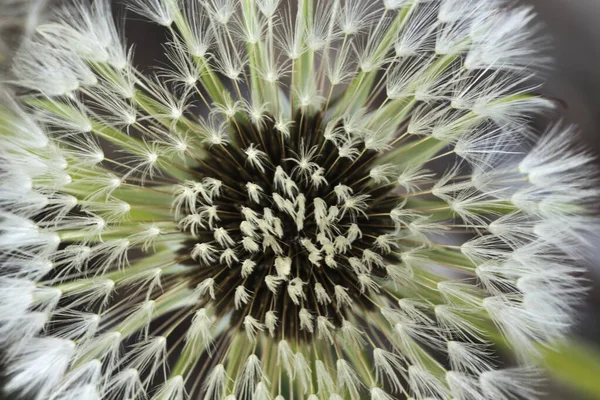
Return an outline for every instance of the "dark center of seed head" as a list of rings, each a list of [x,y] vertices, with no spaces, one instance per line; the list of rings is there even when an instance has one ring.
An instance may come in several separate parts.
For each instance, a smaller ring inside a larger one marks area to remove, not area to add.
[[[193,233],[180,252],[185,264],[189,264],[194,286],[212,278],[216,290],[214,303],[218,314],[233,314],[233,321],[238,321],[248,315],[263,321],[267,311],[275,311],[287,335],[296,335],[299,330],[298,313],[304,309],[324,315],[339,325],[351,310],[336,303],[335,293],[343,288],[352,301],[352,307],[373,308],[372,303],[365,297],[357,276],[357,263],[363,263],[365,250],[374,252],[374,239],[395,229],[390,219],[378,216],[388,214],[397,204],[386,189],[377,189],[370,185],[369,175],[377,153],[357,147],[354,158],[344,157],[334,142],[324,140],[324,127],[320,116],[297,118],[287,137],[282,136],[270,119],[260,127],[232,127],[230,144],[210,146],[207,158],[203,159],[197,169],[199,192],[195,199],[194,210],[186,209],[184,213],[198,215],[198,226],[180,224],[182,230]],[[374,278],[385,277],[385,270],[370,265],[365,267]],[[236,300],[236,292],[241,285],[245,288],[247,301]],[[211,180],[219,182],[220,189],[217,195],[211,196]],[[314,294],[317,286],[319,294],[328,293],[329,302]],[[290,284],[299,290],[289,290]],[[378,254],[383,259],[388,255]]]

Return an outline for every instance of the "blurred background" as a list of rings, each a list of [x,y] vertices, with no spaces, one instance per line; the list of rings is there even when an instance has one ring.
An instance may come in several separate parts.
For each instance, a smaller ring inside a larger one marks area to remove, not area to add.
[[[532,5],[537,12],[541,21],[545,23],[547,32],[553,38],[553,55],[556,61],[555,70],[549,77],[545,90],[548,95],[562,99],[565,103],[566,108],[565,113],[568,121],[577,123],[580,127],[588,144],[596,151],[600,151],[600,28],[598,22],[600,15],[600,0],[521,0],[521,2]]]
[[[563,114],[568,122],[576,123],[581,128],[582,138],[594,153],[600,155],[600,26],[598,22],[600,15],[600,0],[523,0],[535,7],[541,21],[545,23],[547,32],[553,39],[553,54],[555,58],[555,69],[549,76],[543,92],[549,96],[558,98],[564,102]],[[579,323],[575,329],[573,340],[590,342],[600,347],[600,229],[595,229],[596,235],[590,238],[590,251],[586,258],[589,269],[589,278],[591,282],[591,290],[587,303],[582,306]],[[595,397],[575,393],[566,389],[558,380],[553,380],[556,387],[546,389],[549,394],[547,399],[590,399]],[[593,375],[600,381],[600,365]]]

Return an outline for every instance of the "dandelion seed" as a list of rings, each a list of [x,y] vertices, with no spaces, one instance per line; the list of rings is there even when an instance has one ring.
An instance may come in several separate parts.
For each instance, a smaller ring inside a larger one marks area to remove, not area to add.
[[[265,325],[267,329],[268,329],[271,336],[274,337],[275,331],[277,327],[279,319],[278,318],[275,312],[271,311],[270,311],[266,313],[265,318]]]
[[[250,316],[246,316],[244,320],[244,327],[246,331],[248,337],[250,341],[255,341],[257,333],[263,331],[265,327],[263,324],[262,324],[257,320]]]
[[[299,352],[294,355],[294,371],[298,380],[300,385],[303,389],[305,395],[310,388],[311,384],[311,376],[312,372],[310,366],[302,353]]]
[[[342,390],[346,390],[350,395],[352,397],[356,398],[358,395],[361,382],[357,374],[353,369],[349,363],[349,362],[343,359],[338,359],[336,364],[337,370],[337,379],[338,385]]]
[[[225,368],[222,364],[217,364],[219,365],[215,366],[205,382],[205,395],[204,399],[221,398],[223,393],[225,389],[226,381],[227,376]]]

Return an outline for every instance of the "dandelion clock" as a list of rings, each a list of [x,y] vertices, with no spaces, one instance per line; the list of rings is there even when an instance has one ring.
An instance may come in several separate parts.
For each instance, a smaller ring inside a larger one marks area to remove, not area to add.
[[[0,110],[1,205],[0,220],[0,341],[8,396],[46,400],[320,399],[505,400],[538,398],[541,352],[557,343],[567,332],[583,290],[578,262],[582,233],[598,195],[592,157],[577,142],[576,129],[558,121],[541,136],[531,128],[533,119],[556,108],[556,102],[539,96],[538,72],[548,67],[547,44],[531,9],[499,0],[127,0],[125,17],[114,18],[108,0],[70,1],[54,7],[13,56]],[[133,20],[151,21],[165,32],[165,41],[128,42],[123,28]],[[166,56],[151,69],[136,66],[134,54],[150,47]]]

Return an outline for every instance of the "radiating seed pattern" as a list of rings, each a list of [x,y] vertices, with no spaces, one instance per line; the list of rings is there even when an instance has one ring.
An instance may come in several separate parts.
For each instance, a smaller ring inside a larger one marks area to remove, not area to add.
[[[598,190],[592,155],[576,142],[576,129],[559,122],[538,139],[530,121],[558,105],[540,95],[535,75],[548,67],[547,42],[531,8],[517,7],[500,0],[297,0],[127,0],[126,22],[113,16],[108,0],[70,2],[54,12],[18,49],[0,111],[2,182],[0,194],[0,342],[8,376],[5,391],[51,400],[100,399],[160,400],[405,399],[505,400],[538,398],[539,360],[568,330],[583,292],[579,263]],[[140,18],[160,26],[167,36],[164,43],[128,43],[120,24]],[[161,47],[169,63],[146,72],[135,66],[134,54],[147,46]]]

